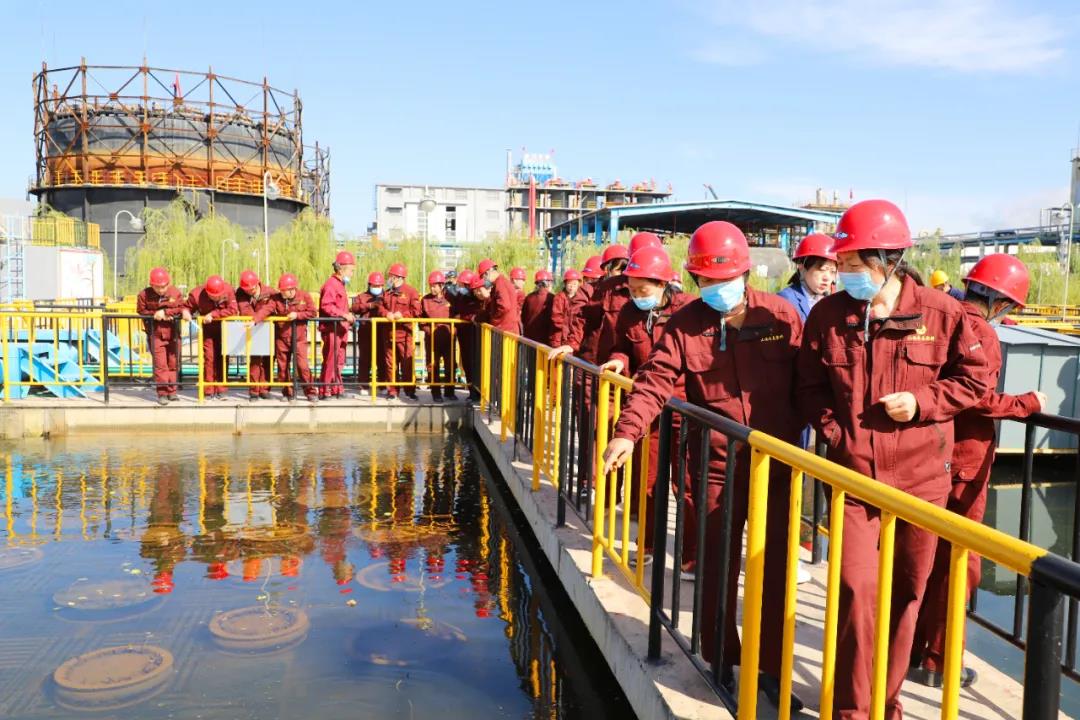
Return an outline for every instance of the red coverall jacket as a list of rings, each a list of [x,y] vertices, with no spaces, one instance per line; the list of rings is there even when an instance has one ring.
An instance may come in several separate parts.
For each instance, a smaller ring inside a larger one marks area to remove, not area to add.
[[[808,318],[799,359],[798,402],[804,417],[810,420],[828,446],[828,459],[929,501],[941,499],[949,492],[954,444],[952,417],[977,404],[989,389],[984,351],[960,303],[940,292],[918,286],[911,278],[905,276],[896,309],[889,319],[870,321],[871,343],[864,341],[865,304],[842,291],[820,300]],[[913,392],[918,404],[917,417],[903,424],[889,419],[879,398],[899,391]]]
[[[526,296],[525,292],[521,289],[514,287],[514,291],[517,304],[517,312],[520,318]]]
[[[552,301],[550,346],[555,347],[566,345],[573,347],[576,352],[580,346],[580,338],[574,334],[576,329],[580,329],[578,319],[589,298],[587,294],[583,292],[583,285],[572,297],[564,291],[557,293]]]
[[[520,313],[516,295],[516,290],[505,275],[499,273],[492,285],[490,298],[487,304],[488,323],[498,329],[516,334],[520,332]]]
[[[609,359],[612,349],[616,342],[615,326],[621,311],[627,304],[632,304],[628,283],[625,276],[620,276],[624,281],[621,285],[615,284],[605,293],[601,302],[601,326],[597,341],[596,363],[600,364]]]
[[[625,401],[613,436],[637,442],[648,432],[669,398],[675,396],[679,380],[685,381],[686,400],[795,445],[802,427],[793,407],[795,363],[801,337],[801,322],[795,309],[782,298],[747,287],[746,308],[741,329],[725,324],[722,337],[721,315],[699,299],[689,303],[672,316],[647,361],[635,373],[633,390]],[[746,518],[750,452],[746,446],[739,449],[735,478],[725,478],[728,443],[724,434],[712,432],[708,458],[705,568],[718,568],[717,551],[721,540],[719,510],[722,493],[732,493],[734,514],[728,570],[728,603],[726,645],[721,651],[726,665],[737,663],[740,651],[734,611],[740,559],[742,528]],[[761,654],[761,670],[777,676],[781,660],[788,501],[791,471],[779,462],[771,464],[768,511]],[[705,571],[702,634],[703,654],[709,662],[716,659],[714,619],[719,598],[719,574]],[[689,466],[696,475],[703,449],[696,441],[688,442]]]
[[[262,286],[262,293],[259,297],[254,299],[243,289],[236,290],[236,299],[238,307],[238,314],[242,316],[254,317],[259,310],[268,304],[272,302],[273,294],[269,287]]]
[[[262,322],[271,316],[284,317],[293,312],[297,313],[296,324],[288,321],[280,321],[275,323],[275,343],[286,350],[291,348],[292,333],[295,326],[297,335],[297,343],[306,342],[308,338],[307,323],[303,322],[318,317],[314,301],[309,293],[302,290],[297,289],[293,300],[286,300],[279,291],[270,296],[267,303],[263,304],[253,315],[254,322]]]
[[[140,315],[149,316],[146,322],[148,334],[152,335],[159,340],[170,341],[176,339],[174,334],[176,327],[175,318],[181,316],[186,306],[183,296],[177,288],[171,285],[166,288],[165,295],[160,295],[150,287],[144,288],[137,296],[136,312]],[[152,316],[159,310],[164,310],[166,317],[163,321],[154,320]]]
[[[522,308],[522,317],[523,335],[527,338],[536,342],[547,344],[551,338],[552,330],[552,309],[554,296],[546,287],[534,291],[525,297]]]
[[[217,320],[223,318],[236,316],[240,313],[233,289],[226,284],[224,294],[220,301],[215,301],[206,293],[204,285],[200,285],[189,293],[186,305],[192,315],[209,316]],[[221,335],[221,323],[211,323],[203,326],[204,337],[211,336],[220,339]]]
[[[319,303],[319,317],[333,317],[342,318],[349,310],[349,300],[347,290],[343,281],[335,275],[331,275],[325,282],[320,290]],[[327,321],[319,322],[319,332],[328,332],[332,328],[336,326],[347,330],[349,323],[342,319],[339,323],[332,323]]]
[[[596,363],[602,362],[599,355],[600,338],[605,318],[610,316],[613,322],[621,306],[629,301],[628,282],[626,276],[621,274],[598,281],[582,311],[576,320],[572,337],[579,339],[576,346],[579,357],[587,362]],[[619,298],[608,298],[613,294]]]
[[[374,305],[376,316],[386,318],[393,312],[401,313],[403,318],[416,318],[421,316],[420,296],[416,290],[407,283],[397,289],[384,291],[382,303]],[[397,325],[395,336],[398,342],[409,339],[412,335],[410,326],[406,323]],[[390,329],[390,323],[380,324],[380,330],[389,333]]]

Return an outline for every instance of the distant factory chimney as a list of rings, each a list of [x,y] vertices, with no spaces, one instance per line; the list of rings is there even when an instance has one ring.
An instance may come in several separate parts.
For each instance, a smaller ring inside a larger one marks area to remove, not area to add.
[[[1073,207],[1080,205],[1080,146],[1073,150],[1071,173],[1070,196]]]

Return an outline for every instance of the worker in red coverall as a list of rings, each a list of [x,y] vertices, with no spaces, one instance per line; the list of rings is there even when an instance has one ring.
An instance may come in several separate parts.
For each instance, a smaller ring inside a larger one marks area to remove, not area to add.
[[[347,287],[355,270],[355,258],[349,251],[339,251],[333,263],[333,272],[320,289],[319,316],[326,319],[319,322],[319,330],[322,341],[322,365],[320,375],[319,398],[337,397],[343,394],[342,372],[345,362],[349,330],[355,324],[355,317],[350,310]]]
[[[471,286],[477,275],[467,268],[459,274],[455,284],[456,292],[450,299],[452,316],[462,321],[456,327],[456,336],[462,369],[470,388],[469,399],[474,402],[480,399],[478,387],[480,376],[477,360],[479,351],[479,332],[477,323],[484,310],[485,302],[476,297],[471,290]]]
[[[490,259],[483,259],[478,266],[478,275],[490,290],[490,297],[487,308],[488,318],[487,322],[499,330],[516,334],[520,333],[520,313],[515,291],[513,286],[506,276],[500,273],[495,262]]]
[[[563,275],[563,289],[553,297],[551,315],[551,332],[547,343],[554,348],[573,344],[572,335],[576,323],[576,319],[587,299],[582,290],[582,274],[575,269],[571,268],[565,271]]]
[[[159,404],[163,405],[178,400],[177,376],[180,336],[176,318],[190,320],[191,316],[180,291],[172,285],[168,271],[160,266],[150,270],[149,285],[138,294],[136,308],[137,314],[148,317],[145,323],[147,336],[153,360],[153,373]]]
[[[187,307],[190,314],[199,316],[199,321],[203,326],[203,369],[204,393],[211,399],[225,400],[226,387],[213,384],[225,381],[225,365],[221,319],[236,316],[238,312],[238,307],[233,289],[219,275],[210,275],[204,284],[192,290],[187,300]]]
[[[426,323],[421,326],[425,338],[426,364],[432,398],[434,402],[442,402],[443,389],[439,384],[453,383],[453,348],[451,326],[447,323]],[[451,317],[451,306],[444,293],[446,278],[441,271],[432,271],[428,277],[429,292],[421,298],[421,306],[420,317],[428,319],[447,319]],[[449,385],[445,387],[446,396],[452,400],[455,396],[453,386]]]
[[[552,356],[556,357],[572,352],[587,362],[597,364],[599,340],[605,314],[605,308],[625,304],[629,296],[626,287],[626,278],[621,274],[629,259],[629,250],[626,245],[612,244],[605,249],[601,258],[601,266],[605,277],[597,282],[591,296],[576,320],[577,326],[571,334],[572,338],[580,338],[579,342],[556,347]],[[618,294],[620,299],[606,302],[609,293]]]
[[[354,297],[350,309],[359,322],[356,329],[358,350],[357,357],[357,366],[362,388],[374,380],[386,381],[388,377],[388,368],[384,361],[386,342],[382,342],[371,319],[378,317],[385,289],[385,280],[382,272],[374,271],[368,274],[367,289]],[[373,357],[375,362],[375,369],[371,368]]]
[[[605,473],[622,465],[632,454],[635,444],[649,433],[668,399],[675,396],[680,379],[685,383],[686,400],[783,441],[797,443],[802,424],[793,408],[795,362],[801,337],[801,321],[789,302],[747,286],[751,263],[747,241],[740,229],[728,222],[711,221],[698,228],[690,239],[686,267],[700,288],[701,296],[671,317],[647,360],[639,367],[604,456]],[[710,449],[695,441],[688,442],[689,468],[699,468],[703,452],[708,452],[708,478],[696,478],[695,483],[706,482],[704,517],[706,542],[704,556],[702,622],[702,652],[707,661],[722,663],[721,681],[733,692],[733,665],[740,661],[740,645],[735,619],[742,536],[747,513],[750,455],[748,446],[738,448],[735,478],[726,477],[728,441],[721,432],[712,432]],[[762,609],[759,686],[774,705],[778,703],[784,610],[790,470],[779,463],[772,463],[770,470]],[[724,647],[717,650],[714,619],[719,611],[721,573],[710,570],[721,567],[721,499],[729,492],[733,516],[726,578],[727,584]],[[792,695],[792,711],[802,709],[802,702]]]
[[[415,370],[413,366],[413,327],[408,323],[380,323],[379,330],[386,344],[384,361],[389,370],[390,382],[410,382],[414,380]],[[404,264],[394,262],[387,271],[388,278],[387,289],[384,293],[382,303],[377,309],[378,316],[390,320],[399,320],[420,317],[420,297],[417,291],[406,283],[407,270]],[[402,386],[406,397],[410,400],[417,400],[415,384]],[[387,397],[392,400],[399,396],[398,386],[390,386],[387,390]]]
[[[964,279],[966,290],[962,304],[969,322],[984,351],[991,391],[976,405],[954,417],[954,444],[951,468],[952,484],[946,503],[946,509],[982,523],[985,510],[989,480],[995,453],[995,419],[1022,420],[1045,409],[1046,397],[1042,392],[1029,392],[1018,396],[996,392],[1002,363],[999,339],[992,325],[1012,310],[1025,304],[1030,282],[1027,269],[1019,259],[1005,254],[990,254],[978,261]],[[919,614],[908,679],[934,688],[942,685],[951,544],[940,541]],[[981,578],[981,558],[971,551],[968,556],[967,579],[968,598],[977,588]],[[961,673],[961,686],[968,686],[978,678],[974,670],[964,666]]]
[[[582,279],[583,277],[582,289],[586,291],[586,296],[591,296],[596,284],[606,276],[601,266],[602,257],[598,255],[588,257],[581,271]]]
[[[901,259],[913,242],[905,217],[893,203],[883,200],[866,200],[851,206],[840,219],[835,233],[839,278],[843,290],[820,300],[808,317],[798,363],[797,401],[803,418],[812,422],[832,461],[943,508],[952,487],[953,417],[978,404],[990,389],[984,350],[961,303],[947,295],[924,287]],[[870,710],[878,577],[878,544],[881,525],[881,511],[848,496],[844,511],[834,717],[866,719]],[[910,662],[917,614],[934,558],[938,538],[931,533],[900,521],[896,523],[891,600],[885,718],[903,717],[899,694]]]
[[[515,296],[517,301],[517,307],[519,316],[520,316],[526,295],[524,288],[527,279],[526,272],[522,267],[513,267],[510,272],[510,280],[515,292]]]
[[[274,336],[276,373],[276,383],[290,382],[290,365],[294,365],[305,395],[310,402],[317,402],[319,392],[313,385],[308,360],[308,321],[318,316],[314,301],[309,293],[299,289],[297,277],[289,272],[280,277],[277,285],[278,291],[269,303],[260,307],[253,317],[254,322],[262,322],[272,316],[287,318],[276,323]],[[293,386],[282,387],[283,397],[293,400]]]
[[[269,288],[263,287],[256,273],[250,270],[244,270],[240,276],[239,288],[236,294],[238,309],[241,316],[254,317],[260,309],[272,303],[272,293]],[[253,356],[248,358],[249,366],[249,378],[251,383],[261,383],[269,381],[271,356]],[[260,398],[270,398],[270,386],[257,384],[249,386],[249,397],[250,401],[256,401]]]
[[[596,364],[604,363],[610,356],[611,349],[615,342],[614,327],[621,309],[630,302],[630,295],[624,270],[611,281],[613,285],[609,286],[600,300],[601,306],[600,330],[597,340]],[[662,242],[657,235],[647,232],[639,232],[631,238],[628,249],[630,258],[641,249],[648,247],[663,249]],[[600,287],[606,285],[602,280]]]
[[[546,344],[550,341],[552,326],[552,307],[554,296],[549,290],[553,280],[552,272],[545,270],[538,270],[534,276],[535,289],[525,297],[522,307],[522,332],[525,337],[539,343]]]
[[[631,255],[630,261],[624,273],[627,278],[631,301],[622,307],[613,326],[615,341],[610,350],[609,359],[601,365],[602,369],[633,377],[646,362],[653,348],[665,330],[673,314],[695,299],[692,295],[676,291],[670,282],[673,272],[671,261],[663,248],[655,246],[644,246]],[[644,546],[651,554],[654,529],[654,490],[658,469],[659,419],[651,424],[649,437]],[[683,482],[685,505],[682,562],[683,579],[692,580],[696,553],[697,527],[693,501],[694,496],[690,482]],[[635,514],[639,504],[639,484],[636,476],[631,482],[632,490],[629,506]],[[674,397],[685,399],[684,378],[678,377],[674,386]],[[672,487],[677,488],[677,453],[672,453],[671,472]],[[635,447],[634,468],[642,468],[643,447],[641,443]],[[680,418],[675,414],[671,427],[672,437],[678,437]]]

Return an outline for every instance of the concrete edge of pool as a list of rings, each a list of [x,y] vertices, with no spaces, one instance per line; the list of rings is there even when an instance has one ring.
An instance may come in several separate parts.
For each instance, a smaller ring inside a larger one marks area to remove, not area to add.
[[[594,580],[591,575],[591,534],[579,525],[572,511],[567,513],[567,526],[556,528],[556,489],[544,480],[538,493],[530,491],[532,467],[530,452],[510,439],[501,443],[499,422],[474,409],[471,420],[477,439],[492,460],[530,526],[541,548],[634,710],[642,720],[696,718],[731,718],[726,710],[715,702],[715,695],[702,678],[682,656],[673,641],[664,634],[661,661],[654,664],[646,661],[648,634],[648,607],[625,580],[617,574],[606,574],[602,579]]]

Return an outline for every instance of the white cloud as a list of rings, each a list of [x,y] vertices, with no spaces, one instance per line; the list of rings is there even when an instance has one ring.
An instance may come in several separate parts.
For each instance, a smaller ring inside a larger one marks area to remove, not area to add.
[[[1012,0],[753,0],[708,0],[707,11],[714,24],[726,28],[741,29],[762,38],[769,38],[816,52],[849,55],[887,65],[930,67],[969,72],[1023,72],[1044,66],[1064,56],[1062,27],[1075,26],[1075,17],[1059,17],[1033,11]],[[695,57],[706,62],[713,56],[723,61],[731,58],[728,39],[698,50]]]

